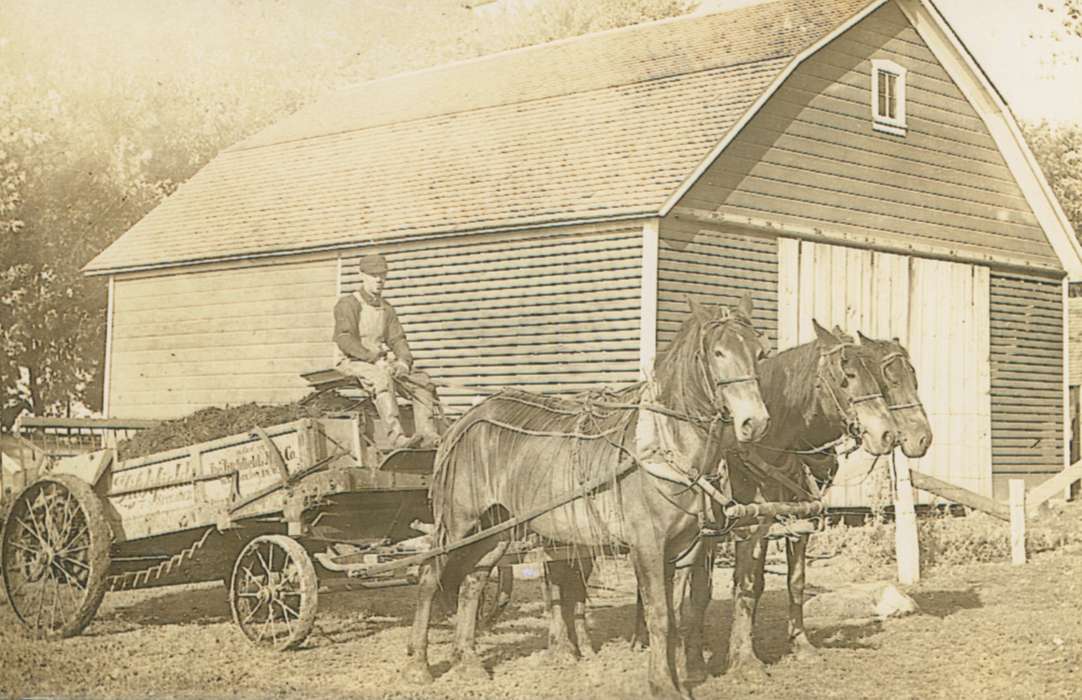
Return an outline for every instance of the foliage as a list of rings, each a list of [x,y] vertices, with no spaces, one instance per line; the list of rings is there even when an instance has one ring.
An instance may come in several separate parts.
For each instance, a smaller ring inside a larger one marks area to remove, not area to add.
[[[1070,35],[1082,37],[1082,0],[1060,0],[1056,2],[1038,2],[1038,8],[1057,16],[1064,30]]]
[[[1074,229],[1077,235],[1082,235],[1082,125],[1073,124],[1055,125],[1044,121],[1034,124],[1024,124],[1023,128],[1027,141]]]
[[[73,400],[96,410],[101,404],[106,281],[82,276],[80,268],[219,152],[325,92],[350,83],[493,51],[684,12],[689,4],[675,0],[601,0],[596,3],[542,0],[518,12],[477,13],[461,0],[374,0],[364,3],[323,3],[314,13],[307,3],[197,0],[167,4],[120,0],[97,4],[93,13],[77,11],[65,0],[6,3],[0,18],[0,410],[25,402],[38,414],[62,412]]]
[[[963,516],[955,516],[944,510],[919,518],[918,525],[921,570],[928,571],[936,568],[980,563],[1009,561],[1011,557],[1009,524],[984,513],[972,511]],[[895,573],[895,524],[878,519],[871,519],[863,525],[851,527],[839,523],[810,538],[809,558],[832,558],[856,579],[874,580],[893,577]],[[1082,526],[1077,522],[1082,506],[1071,504],[1027,524],[1027,551],[1030,555],[1082,542]]]

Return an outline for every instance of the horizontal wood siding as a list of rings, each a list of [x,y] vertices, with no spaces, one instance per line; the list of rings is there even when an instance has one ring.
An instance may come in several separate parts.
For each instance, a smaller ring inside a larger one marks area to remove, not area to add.
[[[662,223],[659,234],[657,297],[658,301],[657,345],[659,352],[665,348],[688,313],[688,296],[706,303],[735,305],[745,293],[750,293],[755,305],[754,320],[757,328],[766,333],[775,347],[778,341],[778,266],[777,243],[775,237],[750,235],[666,218]]]
[[[863,234],[873,231],[886,242],[918,241],[949,255],[962,250],[1058,269],[1056,257],[985,126],[898,8],[892,3],[880,8],[802,63],[681,200],[684,206]],[[890,59],[907,69],[907,134],[900,136],[874,131],[870,105],[871,59]]]
[[[462,410],[476,398],[510,385],[546,393],[567,394],[602,385],[620,385],[638,379],[642,223],[575,228],[558,232],[529,232],[413,242],[381,247],[390,267],[385,295],[400,316],[418,367],[439,380],[469,384],[471,389],[441,389],[441,397],[453,410]],[[341,290],[348,293],[358,286],[356,259],[368,249],[342,255]]]
[[[992,405],[992,434],[994,471],[997,477],[1026,473],[1053,473],[1063,469],[1063,351],[1061,282],[1036,278],[993,273],[991,281]]]
[[[214,269],[191,268],[174,273],[117,278],[115,285],[109,382],[110,416],[155,419],[182,416],[207,406],[235,405],[252,401],[269,403],[288,402],[303,397],[308,391],[299,373],[331,364],[331,313],[335,299],[337,266],[335,258],[297,262],[281,260],[272,265],[219,267]]]

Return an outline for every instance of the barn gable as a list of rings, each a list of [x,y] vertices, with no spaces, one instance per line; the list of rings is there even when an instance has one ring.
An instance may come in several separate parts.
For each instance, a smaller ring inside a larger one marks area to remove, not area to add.
[[[966,254],[973,259],[1026,264],[1039,269],[1061,270],[1062,266],[991,134],[979,115],[896,4],[888,2],[800,63],[683,197],[678,206],[819,227],[856,236],[869,235],[877,243],[942,255]],[[871,109],[873,61],[886,59],[906,69],[905,105],[907,129],[900,135],[876,130]]]
[[[668,276],[659,273],[659,310],[689,284],[704,286],[703,294],[731,298],[742,288],[768,287],[760,313],[785,347],[812,339],[811,319],[902,340],[912,353],[936,438],[931,453],[913,466],[979,492],[999,495],[1008,476],[1040,477],[1063,468],[1063,269],[1077,270],[1076,244],[1034,194],[1035,175],[1020,163],[987,103],[993,99],[954,63],[942,60],[945,51],[920,2],[882,2],[794,62],[671,202],[671,213],[662,219],[658,258],[680,258]],[[879,129],[874,120],[873,68],[882,60],[904,71],[905,128]],[[834,506],[866,505],[879,486],[859,478],[870,471],[868,459],[850,459],[830,497]],[[717,251],[707,267],[686,254],[695,249]],[[774,253],[773,266],[761,265]]]

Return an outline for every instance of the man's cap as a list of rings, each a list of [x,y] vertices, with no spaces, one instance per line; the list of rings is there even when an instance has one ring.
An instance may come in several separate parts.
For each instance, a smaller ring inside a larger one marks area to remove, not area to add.
[[[386,261],[382,255],[378,253],[372,253],[361,258],[358,264],[360,272],[372,275],[379,275],[386,276],[388,269]]]

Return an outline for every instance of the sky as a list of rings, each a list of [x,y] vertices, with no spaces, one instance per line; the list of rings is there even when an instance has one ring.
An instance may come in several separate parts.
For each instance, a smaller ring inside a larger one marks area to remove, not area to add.
[[[1072,121],[1082,123],[1082,37],[1065,37],[1057,42],[1051,36],[1056,33],[1063,35],[1055,15],[1038,9],[1038,0],[935,0],[937,6],[1004,96],[1016,115],[1026,120]]]

